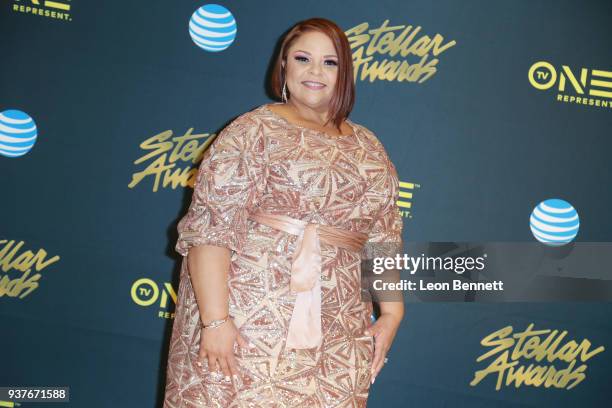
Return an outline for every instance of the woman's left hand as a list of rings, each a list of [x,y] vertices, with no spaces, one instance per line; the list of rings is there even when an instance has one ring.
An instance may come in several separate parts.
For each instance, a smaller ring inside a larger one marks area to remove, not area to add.
[[[387,353],[390,348],[401,322],[401,318],[391,313],[382,313],[377,320],[366,329],[365,334],[368,335],[373,335],[375,339],[375,347],[371,373],[372,377],[371,383],[373,384],[376,377],[384,365],[384,360]]]

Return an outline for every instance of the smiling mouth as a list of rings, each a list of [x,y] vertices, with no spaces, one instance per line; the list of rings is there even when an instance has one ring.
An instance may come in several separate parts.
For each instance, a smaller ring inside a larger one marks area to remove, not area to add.
[[[308,88],[314,90],[318,90],[324,88],[326,85],[319,82],[313,81],[303,81],[302,84]]]

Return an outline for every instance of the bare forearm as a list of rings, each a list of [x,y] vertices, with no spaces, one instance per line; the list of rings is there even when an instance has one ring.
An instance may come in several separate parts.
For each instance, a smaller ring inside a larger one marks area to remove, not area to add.
[[[399,288],[394,290],[388,290],[384,292],[384,301],[379,301],[379,303],[381,314],[384,313],[392,315],[397,319],[398,323],[403,319],[404,313],[404,302],[403,291]],[[401,281],[401,275],[399,269],[390,269],[383,274],[383,282],[397,284]]]
[[[384,302],[379,302],[381,314],[389,314],[395,317],[399,323],[403,319],[405,311],[404,302],[400,301],[386,301]]]
[[[230,264],[231,254],[231,249],[209,245],[200,245],[191,247],[187,260],[193,288],[202,322],[207,322],[225,317],[228,312],[228,292],[227,281]]]

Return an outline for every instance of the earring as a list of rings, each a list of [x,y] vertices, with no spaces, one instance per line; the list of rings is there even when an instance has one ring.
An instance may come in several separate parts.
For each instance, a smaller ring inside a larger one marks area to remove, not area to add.
[[[283,86],[282,93],[282,99],[284,103],[287,103],[286,85],[286,81],[285,81]]]

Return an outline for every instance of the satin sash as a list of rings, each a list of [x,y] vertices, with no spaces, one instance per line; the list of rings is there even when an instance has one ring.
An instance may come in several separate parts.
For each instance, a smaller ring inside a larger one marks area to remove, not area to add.
[[[321,317],[321,284],[320,280],[322,259],[320,246],[320,242],[345,248],[354,251],[361,251],[368,238],[367,234],[314,223],[310,223],[284,215],[268,214],[259,209],[248,216],[253,220],[279,230],[298,236],[291,267],[290,291],[297,295],[288,331],[286,346],[290,348],[301,349],[317,347],[322,343]]]

